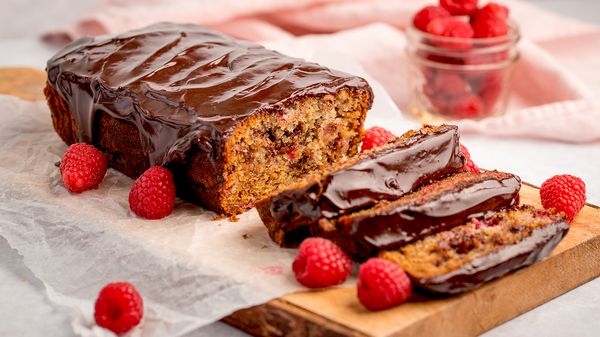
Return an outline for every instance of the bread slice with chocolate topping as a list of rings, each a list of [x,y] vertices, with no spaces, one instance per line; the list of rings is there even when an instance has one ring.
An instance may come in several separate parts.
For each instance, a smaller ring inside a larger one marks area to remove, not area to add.
[[[413,285],[430,293],[447,294],[454,294],[466,291],[480,286],[486,282],[520,268],[534,263],[542,259],[550,253],[568,232],[569,227],[563,215],[558,215],[553,212],[528,206],[521,206],[510,209],[474,218],[465,224],[437,234],[432,235],[396,250],[382,252],[379,256],[400,265],[413,281]]]
[[[330,239],[351,255],[360,259],[376,254],[382,250],[394,249],[422,238],[463,224],[471,216],[517,205],[519,200],[520,180],[517,176],[507,173],[494,171],[478,172],[461,172],[424,186],[417,191],[390,202],[382,202],[368,209],[342,216],[336,219],[320,219],[317,226],[313,226],[313,235]]]
[[[321,219],[333,219],[346,214],[370,207],[383,200],[394,200],[422,185],[459,170],[465,164],[465,158],[460,151],[458,127],[450,125],[426,126],[417,130],[412,130],[383,146],[367,152],[281,191],[276,192],[257,204],[257,209],[273,240],[284,247],[296,244],[309,235],[311,226]]]

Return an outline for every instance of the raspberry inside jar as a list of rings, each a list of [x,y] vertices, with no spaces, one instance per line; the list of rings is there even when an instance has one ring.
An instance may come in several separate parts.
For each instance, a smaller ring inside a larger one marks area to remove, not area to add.
[[[409,58],[409,88],[410,92],[408,111],[421,121],[427,123],[461,119],[480,119],[505,113],[509,94],[514,66],[519,57],[517,46],[520,36],[517,25],[509,20],[507,33],[503,35],[483,38],[469,38],[435,35],[418,29],[413,26],[409,27],[407,33],[408,40],[407,51]]]

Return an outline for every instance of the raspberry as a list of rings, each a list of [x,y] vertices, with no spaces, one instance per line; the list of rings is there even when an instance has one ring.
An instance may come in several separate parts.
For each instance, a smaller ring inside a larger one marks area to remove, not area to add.
[[[464,38],[471,38],[473,35],[473,31],[471,27],[468,23],[456,18],[452,17],[446,18],[440,18],[432,20],[427,26],[426,31],[431,34],[439,36],[451,37]]]
[[[463,171],[467,171],[476,173],[480,172],[480,171],[477,165],[469,158],[468,158],[465,165],[459,170]]]
[[[371,149],[375,147],[381,146],[385,144],[392,139],[396,138],[396,136],[387,130],[383,128],[376,126],[366,130],[366,134],[363,140],[362,145],[361,152]]]
[[[461,144],[460,145],[460,149],[462,153],[465,156],[466,160],[466,164],[459,170],[463,171],[467,171],[477,173],[480,171],[476,164],[472,161],[470,153],[466,147]]]
[[[450,13],[445,9],[438,6],[434,6],[430,5],[425,7],[415,14],[413,18],[413,24],[418,30],[425,31],[428,24],[434,19],[438,18],[451,17]]]
[[[469,23],[453,17],[449,17],[447,18],[440,18],[432,20],[426,27],[426,32],[435,35],[445,37],[465,38],[467,39],[473,37],[473,29]],[[457,50],[466,49],[470,48],[470,43],[464,41],[460,42],[435,42],[440,47]]]
[[[470,91],[468,85],[462,78],[459,74],[452,72],[442,71],[438,73],[435,79],[434,86],[435,90],[446,95],[460,95]]]
[[[449,105],[450,114],[456,118],[473,118],[479,116],[483,109],[484,105],[480,98],[476,95],[472,94],[465,94],[457,97],[452,100]]]
[[[508,24],[505,20],[498,18],[490,18],[488,19],[479,19],[472,21],[472,25],[474,33],[474,38],[488,38],[502,36],[509,34],[509,28]]]
[[[509,9],[505,6],[492,2],[490,2],[473,13],[471,20],[474,20],[478,18],[486,19],[491,18],[498,18],[502,19],[507,20],[509,16]]]
[[[130,191],[129,198],[130,209],[139,216],[148,219],[159,219],[165,217],[171,213],[174,207],[175,197],[175,186],[171,172],[167,169],[159,166],[154,166],[145,171],[134,183]]]
[[[508,23],[508,19],[509,11],[507,7],[494,3],[490,3],[475,12],[471,17],[470,21],[474,31],[474,38],[487,38],[507,35],[510,29]]]
[[[563,175],[557,175],[543,182],[540,189],[540,196],[543,207],[547,209],[554,209],[557,211],[566,213],[567,221],[571,222],[575,216],[583,207],[586,201],[586,195],[585,184],[581,178],[574,176],[565,174]]]
[[[138,325],[142,318],[143,314],[143,300],[132,284],[125,282],[108,283],[100,292],[95,303],[95,310],[94,315],[96,323],[102,327],[112,331],[117,334],[121,334],[126,332]]]
[[[478,0],[440,0],[440,5],[453,15],[469,15],[473,13],[477,8],[477,4]]]
[[[296,257],[292,265],[295,276],[299,283],[307,287],[312,288],[326,287],[336,285],[345,281],[352,268],[352,261],[339,247],[329,240],[321,238],[307,238],[301,243]]]
[[[60,170],[63,182],[67,189],[72,192],[77,193],[92,189],[97,187],[103,179],[107,170],[107,159],[104,153],[94,147],[94,146],[82,143],[77,143],[71,145],[63,156],[60,165]]]
[[[411,284],[410,280],[404,271],[397,265],[390,261],[379,258],[372,258],[360,266],[357,287],[357,292],[358,298],[362,305],[369,310],[380,310],[389,308],[405,302],[410,296],[411,292]]]

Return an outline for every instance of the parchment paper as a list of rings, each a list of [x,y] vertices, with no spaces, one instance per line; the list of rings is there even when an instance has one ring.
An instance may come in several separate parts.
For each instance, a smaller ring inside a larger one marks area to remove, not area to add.
[[[178,201],[174,212],[168,218],[153,221],[140,219],[128,210],[128,193],[133,180],[110,168],[98,189],[73,195],[63,187],[56,164],[67,148],[54,132],[45,102],[30,102],[7,96],[0,96],[0,233],[23,257],[25,265],[43,282],[50,300],[56,304],[70,308],[73,313],[72,325],[74,332],[82,336],[114,336],[110,332],[95,326],[93,319],[93,305],[98,292],[108,282],[125,280],[134,284],[144,297],[145,313],[143,323],[131,332],[129,336],[179,336],[217,320],[239,309],[259,304],[287,293],[306,289],[297,284],[289,268],[296,250],[279,248],[270,239],[255,210],[239,215],[239,221],[212,220],[215,214],[194,205]],[[399,134],[411,123],[404,120],[383,89],[370,79],[376,95],[376,103],[369,116],[369,124],[384,125]],[[334,67],[367,77],[355,63],[333,55],[311,51],[306,57]],[[296,56],[308,50],[285,51]]]

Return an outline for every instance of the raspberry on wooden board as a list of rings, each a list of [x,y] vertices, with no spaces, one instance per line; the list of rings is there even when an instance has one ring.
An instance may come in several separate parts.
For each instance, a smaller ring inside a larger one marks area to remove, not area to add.
[[[360,266],[357,288],[357,296],[362,305],[369,310],[373,311],[387,309],[405,302],[410,297],[412,290],[411,281],[401,267],[391,261],[380,258],[372,258]]]
[[[554,176],[543,182],[540,188],[540,197],[543,207],[547,209],[553,209],[559,212],[565,213],[567,217],[567,221],[570,223],[580,210],[585,206],[586,198],[586,189],[585,184],[581,178],[566,174]]]

